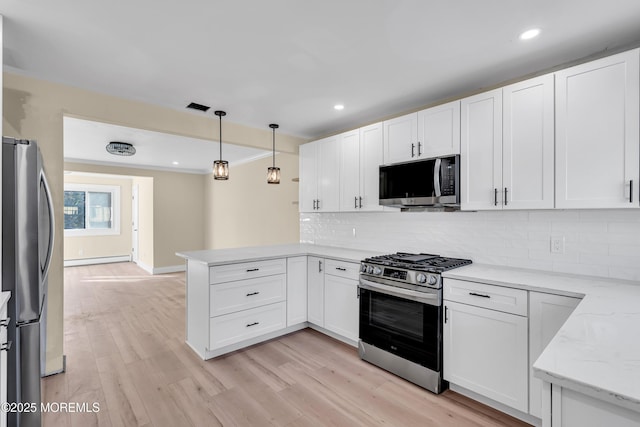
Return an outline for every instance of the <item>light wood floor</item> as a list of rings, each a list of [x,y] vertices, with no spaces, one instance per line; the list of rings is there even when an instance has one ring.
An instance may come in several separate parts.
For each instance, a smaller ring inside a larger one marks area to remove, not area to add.
[[[450,391],[437,396],[360,360],[355,349],[309,329],[301,331],[206,362],[199,359],[184,343],[185,317],[184,274],[150,276],[132,263],[65,268],[65,353],[67,357],[67,372],[43,379],[44,402],[99,403],[99,413],[44,413],[44,426],[272,426],[521,426],[525,424]]]

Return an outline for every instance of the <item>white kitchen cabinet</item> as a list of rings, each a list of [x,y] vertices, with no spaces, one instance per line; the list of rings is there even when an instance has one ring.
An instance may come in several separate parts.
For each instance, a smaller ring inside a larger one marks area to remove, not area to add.
[[[287,327],[308,321],[307,320],[307,256],[301,256],[297,257],[287,258]]]
[[[526,413],[528,409],[528,338],[528,326],[526,317],[503,312],[445,300],[445,319],[443,335],[443,377],[449,382]]]
[[[556,100],[556,208],[638,208],[640,142],[639,137],[640,82],[639,49],[628,51],[556,72],[557,95]]]
[[[307,273],[307,317],[309,322],[318,326],[324,327],[324,266],[325,262],[323,258],[308,256]]]
[[[480,94],[461,100],[461,210],[479,210],[502,209],[502,88]]]
[[[338,136],[333,136],[300,146],[300,166],[299,211],[304,212],[334,212],[339,210],[339,176],[340,168],[338,144]]]
[[[384,163],[388,164],[460,153],[460,101],[458,100],[392,119],[384,122]]]
[[[552,387],[552,406],[553,408],[550,425],[543,424],[543,427],[600,427],[604,426],[617,427],[636,427],[640,426],[640,413],[617,405],[582,394],[573,390],[554,385]]]
[[[359,303],[357,294],[358,286],[358,281],[337,276],[331,275],[327,272],[324,283],[325,291],[324,318],[325,328],[355,342],[358,340],[359,310]]]
[[[456,154],[460,154],[460,101],[458,100],[419,111],[417,114],[418,129],[417,138],[420,145],[419,157],[426,158]]]
[[[503,209],[552,209],[554,205],[554,80],[553,73],[511,85],[503,87],[503,140],[502,177]]]
[[[417,112],[406,115],[389,120],[383,122],[384,136],[383,135],[384,147],[384,163],[388,164],[413,160],[417,159],[418,151],[417,126]]]
[[[462,194],[461,208],[465,210],[550,209],[554,207],[554,76],[549,74],[484,93],[462,100],[461,190]]]
[[[341,150],[340,169],[340,211],[378,211],[383,209],[379,204],[379,165],[383,163],[383,149],[382,138],[383,128],[382,123],[377,123],[340,135],[339,144]]]
[[[529,414],[542,419],[542,401],[543,397],[542,380],[534,377],[532,366],[545,348],[571,314],[580,301],[579,298],[536,292],[529,292],[529,398]]]

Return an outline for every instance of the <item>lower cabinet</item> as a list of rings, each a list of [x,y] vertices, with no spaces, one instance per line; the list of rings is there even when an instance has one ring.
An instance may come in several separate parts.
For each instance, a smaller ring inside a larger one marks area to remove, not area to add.
[[[325,322],[324,328],[353,341],[358,341],[359,303],[357,294],[359,281],[327,274],[325,277],[325,314],[324,318]]]
[[[287,327],[305,322],[307,321],[307,256],[287,258]]]
[[[211,318],[210,323],[210,340],[211,349],[217,349],[252,338],[282,329],[286,328],[286,302],[281,302],[230,314]]]
[[[307,264],[307,317],[309,322],[321,327],[324,327],[324,266],[325,262],[323,258],[309,256]]]
[[[571,297],[535,292],[529,292],[529,368],[529,413],[538,418],[543,418],[542,406],[543,393],[542,380],[534,377],[532,366],[539,356],[568,318],[579,303],[581,299]]]

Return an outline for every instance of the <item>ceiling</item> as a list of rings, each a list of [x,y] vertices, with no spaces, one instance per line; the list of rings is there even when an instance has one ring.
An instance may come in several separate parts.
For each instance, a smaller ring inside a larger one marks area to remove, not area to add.
[[[297,0],[246,1],[190,0],[185,2],[148,0],[79,1],[75,0],[0,0],[0,13],[4,15],[4,62],[7,70],[117,96],[182,110],[191,100],[211,107],[225,110],[229,121],[265,129],[268,123],[280,123],[282,133],[313,138],[353,128],[389,116],[597,53],[640,42],[640,0],[348,0],[301,1]],[[532,27],[542,28],[540,37],[525,42],[518,39],[519,33]],[[332,109],[337,102],[346,106],[341,112]]]
[[[64,155],[65,161],[111,165],[122,167],[147,168],[192,173],[212,173],[212,161],[219,158],[219,144],[204,140],[91,121],[68,117],[63,118]],[[271,151],[245,147],[224,143],[222,147],[223,151],[223,159],[229,161],[230,167],[272,155]],[[106,152],[106,145],[112,141],[133,143],[136,153],[132,156],[117,156]]]

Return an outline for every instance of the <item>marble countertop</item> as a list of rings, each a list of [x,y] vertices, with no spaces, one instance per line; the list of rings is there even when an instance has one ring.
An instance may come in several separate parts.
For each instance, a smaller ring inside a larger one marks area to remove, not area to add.
[[[533,365],[534,375],[544,380],[620,406],[640,412],[640,283],[635,282],[494,266],[473,264],[444,273],[445,277],[562,295],[582,297],[582,301]]]
[[[309,255],[335,259],[350,262],[359,262],[364,258],[383,254],[376,252],[308,244],[288,244],[284,245],[276,245],[209,250],[181,252],[176,253],[176,255],[192,261],[201,262],[211,266],[223,264],[235,263],[287,257]]]
[[[4,292],[0,292],[0,307],[4,307],[4,306],[8,301],[10,297],[11,293],[7,291],[2,291]]]

